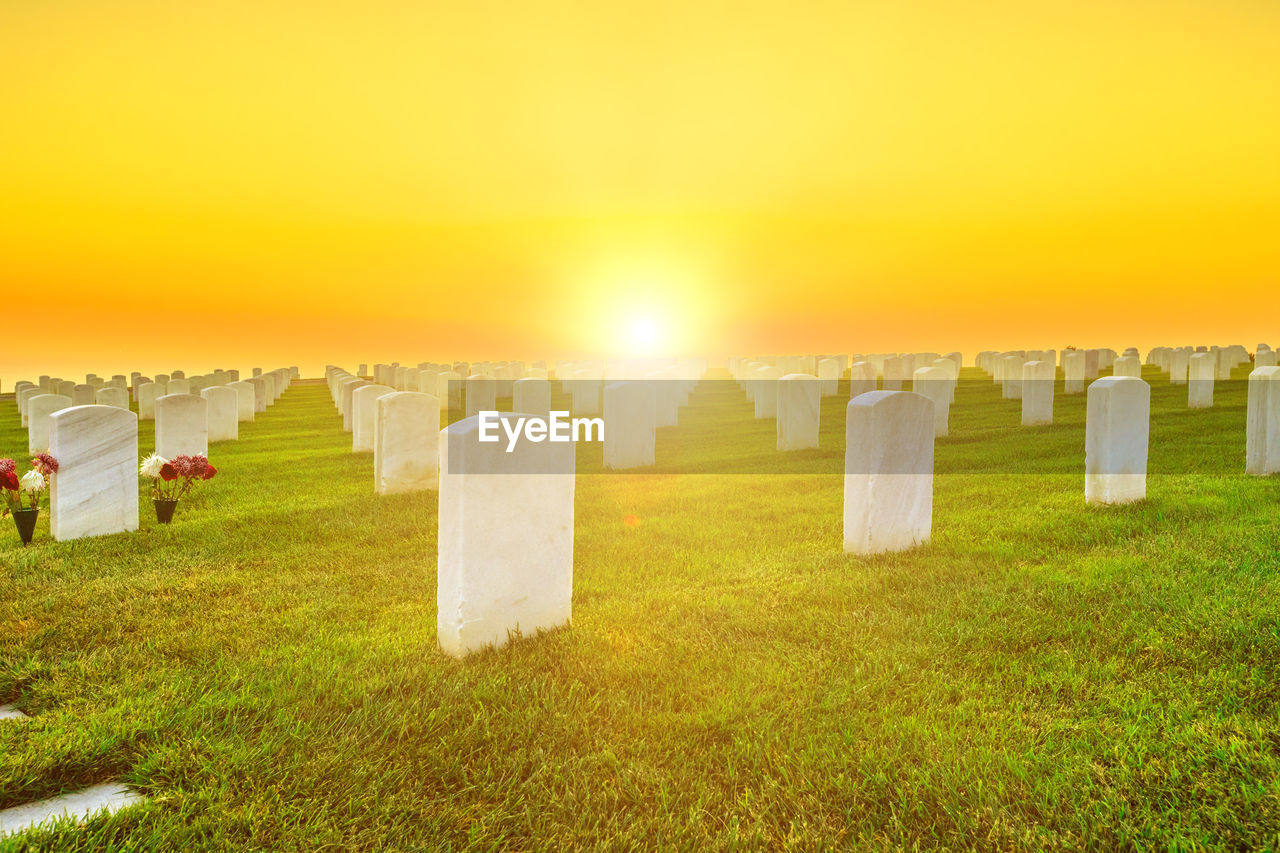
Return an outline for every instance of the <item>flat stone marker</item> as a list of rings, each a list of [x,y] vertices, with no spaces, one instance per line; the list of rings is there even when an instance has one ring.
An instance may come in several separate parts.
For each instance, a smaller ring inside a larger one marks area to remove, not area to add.
[[[54,414],[51,419],[50,452],[59,462],[59,470],[50,480],[51,534],[58,541],[137,530],[139,521],[138,506],[138,418],[133,412],[113,407],[93,405],[73,407]]]
[[[933,401],[912,392],[873,391],[850,400],[847,408],[844,489],[844,551],[864,555],[903,550],[928,541],[931,532],[934,434]]]
[[[527,637],[539,630],[565,625],[570,621],[573,563],[575,443],[519,441],[513,452],[505,453],[507,442],[479,442],[479,418],[467,418],[441,430],[441,465],[438,522],[438,640],[443,651],[456,657],[490,646],[504,646],[515,630]],[[498,418],[513,418],[513,413],[501,413]]]
[[[239,394],[235,389],[224,386],[214,386],[203,389],[199,394],[208,402],[208,442],[238,440],[238,424]]]
[[[110,406],[122,409],[129,410],[129,395],[126,389],[113,386],[106,386],[96,391],[95,398],[97,405],[101,405]]]
[[[56,394],[42,394],[32,397],[28,402],[28,439],[29,451],[32,455],[49,450],[50,420],[53,413],[71,407],[72,401],[70,397]]]
[[[819,447],[820,399],[821,379],[810,374],[794,373],[785,375],[776,382],[777,394],[776,448],[780,451],[788,451]]]
[[[0,705],[0,721],[5,720],[23,720],[28,719],[28,716],[11,705]]]
[[[172,459],[178,455],[208,455],[208,403],[203,397],[187,394],[170,394],[156,399],[155,427],[155,452],[166,459]]]
[[[912,377],[913,392],[931,400],[934,405],[934,437],[946,437],[949,433],[949,411],[952,382],[945,368],[929,366],[916,369]]]
[[[655,442],[656,420],[655,386],[661,382],[632,381],[609,383],[603,389],[603,417],[605,424],[603,447],[603,467],[616,470],[651,466],[655,464]]]
[[[1053,412],[1056,370],[1053,363],[1038,360],[1028,362],[1022,366],[1022,417],[1021,422],[1022,426],[1049,425],[1053,423]]]
[[[1280,472],[1280,367],[1265,366],[1256,368],[1249,374],[1246,434],[1246,474],[1262,476]]]
[[[513,381],[513,410],[517,412],[539,416],[545,418],[549,416],[551,396],[550,382],[544,378],[524,378]]]
[[[352,422],[352,453],[375,452],[375,424],[376,400],[384,395],[395,393],[395,389],[387,385],[374,384],[363,386],[354,390],[352,398],[353,413]]]
[[[1188,393],[1188,408],[1205,408],[1212,407],[1216,364],[1216,355],[1212,353],[1196,353],[1189,358]]]
[[[237,422],[253,422],[256,406],[256,392],[251,382],[235,380],[228,383],[226,387],[235,391],[237,395]]]
[[[438,489],[439,461],[440,407],[438,397],[418,392],[397,392],[378,396],[374,406],[374,470],[375,492],[381,495]]]
[[[126,786],[116,783],[104,783],[70,793],[14,807],[0,811],[0,837],[14,835],[36,827],[60,820],[69,820],[82,824],[95,816],[111,814],[129,806],[144,802],[146,798]]]
[[[1086,473],[1085,494],[1088,504],[1119,504],[1142,500],[1145,496],[1145,486],[1149,441],[1150,386],[1143,380],[1131,377],[1105,377],[1092,383],[1088,390],[1086,420]]]

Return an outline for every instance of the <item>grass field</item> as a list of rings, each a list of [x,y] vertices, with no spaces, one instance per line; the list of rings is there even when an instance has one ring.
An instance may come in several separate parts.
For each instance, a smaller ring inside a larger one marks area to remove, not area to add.
[[[841,553],[844,397],[824,400],[821,450],[777,454],[773,421],[753,421],[744,395],[726,383],[704,383],[677,428],[659,431],[658,470],[695,472],[597,475],[599,447],[579,449],[572,627],[455,662],[435,648],[436,495],[373,496],[371,455],[354,455],[324,384],[295,384],[274,407],[209,454],[221,473],[165,527],[156,525],[146,494],[138,533],[54,544],[45,517],[25,550],[8,519],[0,529],[0,703],[15,702],[33,719],[0,725],[0,809],[97,781],[122,780],[148,794],[150,803],[81,828],[39,831],[6,843],[56,849],[784,848],[1247,849],[1280,844],[1280,478],[1244,477],[1244,382],[1219,385],[1213,410],[1187,411],[1186,394],[1147,368],[1153,407],[1148,500],[1126,507],[1088,508],[1083,501],[1084,396],[1058,397],[1053,427],[1019,428],[1019,404],[966,368],[947,438],[937,442],[933,542],[909,553],[859,559]],[[10,394],[0,401],[0,453],[26,463],[26,437]],[[140,449],[151,452],[152,425],[142,423]]]

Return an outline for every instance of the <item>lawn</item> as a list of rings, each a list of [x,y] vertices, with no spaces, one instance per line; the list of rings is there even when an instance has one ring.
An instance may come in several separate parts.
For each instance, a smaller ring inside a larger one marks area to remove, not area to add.
[[[1215,409],[1188,411],[1185,391],[1145,368],[1153,388],[1148,500],[1127,507],[1089,508],[1083,501],[1084,396],[1057,397],[1054,427],[1020,428],[1019,407],[973,367],[965,369],[948,437],[937,441],[933,541],[908,553],[861,559],[841,553],[844,397],[823,400],[821,450],[776,453],[773,421],[753,421],[745,395],[728,381],[702,383],[677,427],[660,430],[655,472],[600,474],[598,446],[579,447],[572,626],[457,662],[438,651],[435,637],[436,495],[373,496],[371,454],[354,455],[324,383],[297,383],[235,441],[210,448],[220,474],[166,526],[157,525],[144,492],[138,533],[55,544],[42,517],[32,546],[23,549],[10,520],[0,522],[0,704],[15,702],[32,719],[0,724],[0,809],[92,783],[121,780],[147,794],[150,803],[88,824],[8,839],[12,847],[91,849],[760,848],[1249,849],[1280,844],[1280,479],[1244,476],[1245,367],[1217,389]],[[11,394],[0,399],[0,453],[26,462],[26,438]],[[141,452],[152,450],[152,423],[141,423]]]

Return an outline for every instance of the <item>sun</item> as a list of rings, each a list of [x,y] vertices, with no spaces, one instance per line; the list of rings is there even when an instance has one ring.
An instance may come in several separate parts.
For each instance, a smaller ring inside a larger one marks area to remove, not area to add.
[[[649,317],[642,317],[631,320],[629,339],[633,346],[637,348],[651,348],[657,343],[660,336],[660,330],[656,321]]]

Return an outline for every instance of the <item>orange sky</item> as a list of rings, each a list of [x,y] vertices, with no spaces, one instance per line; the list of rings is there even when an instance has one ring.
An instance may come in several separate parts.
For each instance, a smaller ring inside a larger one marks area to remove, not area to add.
[[[533,357],[655,349],[699,353],[911,350],[1214,343],[1280,343],[1280,4],[1270,0],[899,1],[890,3],[484,2],[242,0],[0,4],[0,267],[9,296],[11,341],[0,369],[5,385],[40,372],[78,374],[299,364],[311,376],[326,362]],[[632,340],[638,320],[656,339]]]

